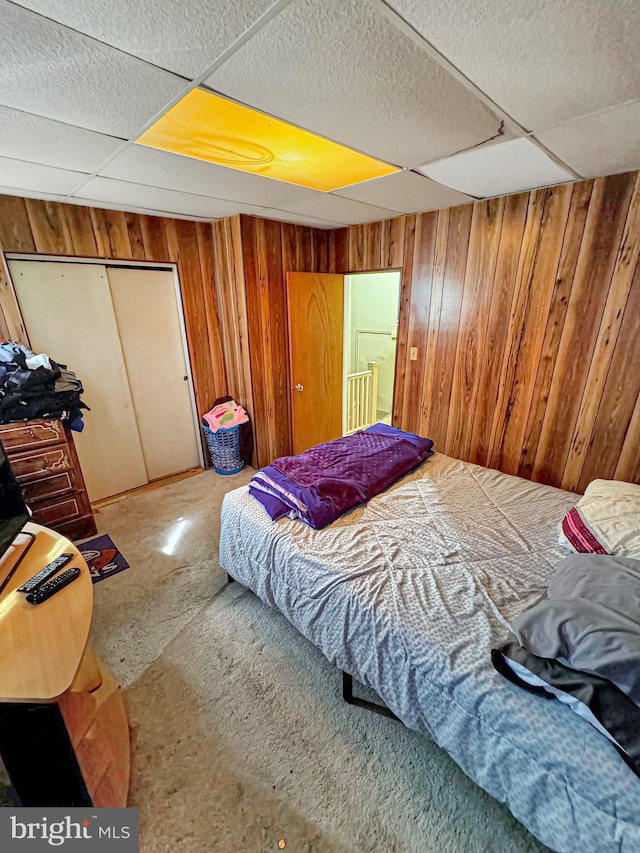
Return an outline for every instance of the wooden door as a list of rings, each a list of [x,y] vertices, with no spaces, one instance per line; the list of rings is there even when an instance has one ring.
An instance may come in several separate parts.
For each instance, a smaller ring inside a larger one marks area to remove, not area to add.
[[[343,332],[344,310],[344,280],[342,275],[288,272],[287,285],[293,450],[296,454],[318,444],[339,438],[342,434]]]
[[[105,267],[93,264],[12,260],[8,264],[32,350],[44,352],[76,373],[84,385],[83,399],[92,410],[85,415],[85,430],[74,435],[75,442],[90,501],[95,501],[147,483],[147,474]]]
[[[108,267],[107,273],[148,476],[152,480],[199,466],[200,460],[188,378],[188,370],[182,336],[174,276],[170,270],[134,269],[123,267]]]

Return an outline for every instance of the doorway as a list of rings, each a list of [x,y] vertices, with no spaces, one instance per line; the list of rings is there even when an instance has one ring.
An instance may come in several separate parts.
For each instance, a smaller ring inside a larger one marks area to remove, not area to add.
[[[76,372],[84,387],[83,398],[90,407],[83,431],[75,434],[75,442],[90,501],[96,501],[203,464],[175,269],[126,264],[33,259],[8,259],[12,282],[32,350],[47,353]]]
[[[400,299],[400,271],[347,274],[344,281],[343,421],[342,430],[345,435],[379,422],[391,425],[395,372],[395,362]]]
[[[395,355],[400,296],[400,270],[346,275],[319,273],[287,273],[287,297],[291,391],[291,418],[293,453],[300,453],[309,448],[364,428],[378,421],[391,422],[395,372]]]

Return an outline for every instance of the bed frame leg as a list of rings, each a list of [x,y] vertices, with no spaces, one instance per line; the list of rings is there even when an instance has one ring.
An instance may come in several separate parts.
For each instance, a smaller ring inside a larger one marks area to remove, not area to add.
[[[342,692],[343,700],[347,703],[379,714],[395,720],[400,720],[390,709],[383,705],[360,698],[353,694],[353,679],[351,675],[341,670],[342,678]]]
[[[343,671],[342,674],[342,693],[344,701],[349,704],[353,704],[354,697],[353,696],[353,680],[351,675]]]

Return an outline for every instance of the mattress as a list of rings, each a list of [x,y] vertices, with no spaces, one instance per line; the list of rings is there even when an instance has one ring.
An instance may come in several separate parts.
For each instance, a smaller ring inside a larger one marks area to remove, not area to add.
[[[335,665],[374,690],[406,726],[430,737],[446,751],[474,781],[505,805],[536,837],[556,851],[637,853],[640,848],[640,782],[606,738],[558,702],[532,695],[503,679],[491,666],[490,649],[507,638],[511,620],[538,599],[566,551],[558,542],[561,518],[579,500],[576,495],[437,454],[392,487],[319,532],[288,518],[273,523],[244,487],[227,494],[222,507],[220,557],[224,570],[276,608]]]

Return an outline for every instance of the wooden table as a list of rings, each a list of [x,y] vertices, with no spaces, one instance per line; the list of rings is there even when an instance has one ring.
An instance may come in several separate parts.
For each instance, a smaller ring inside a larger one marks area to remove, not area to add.
[[[94,654],[88,642],[93,606],[93,587],[88,567],[76,547],[59,533],[29,522],[24,530],[35,534],[35,541],[0,595],[0,757],[22,804],[26,806],[69,806],[73,805],[126,806],[130,767],[128,724],[120,692],[111,675]],[[16,589],[57,556],[68,551],[75,556],[65,568],[76,566],[81,569],[81,575],[51,598],[34,607]],[[27,538],[21,534],[0,561],[0,585],[26,548]]]

